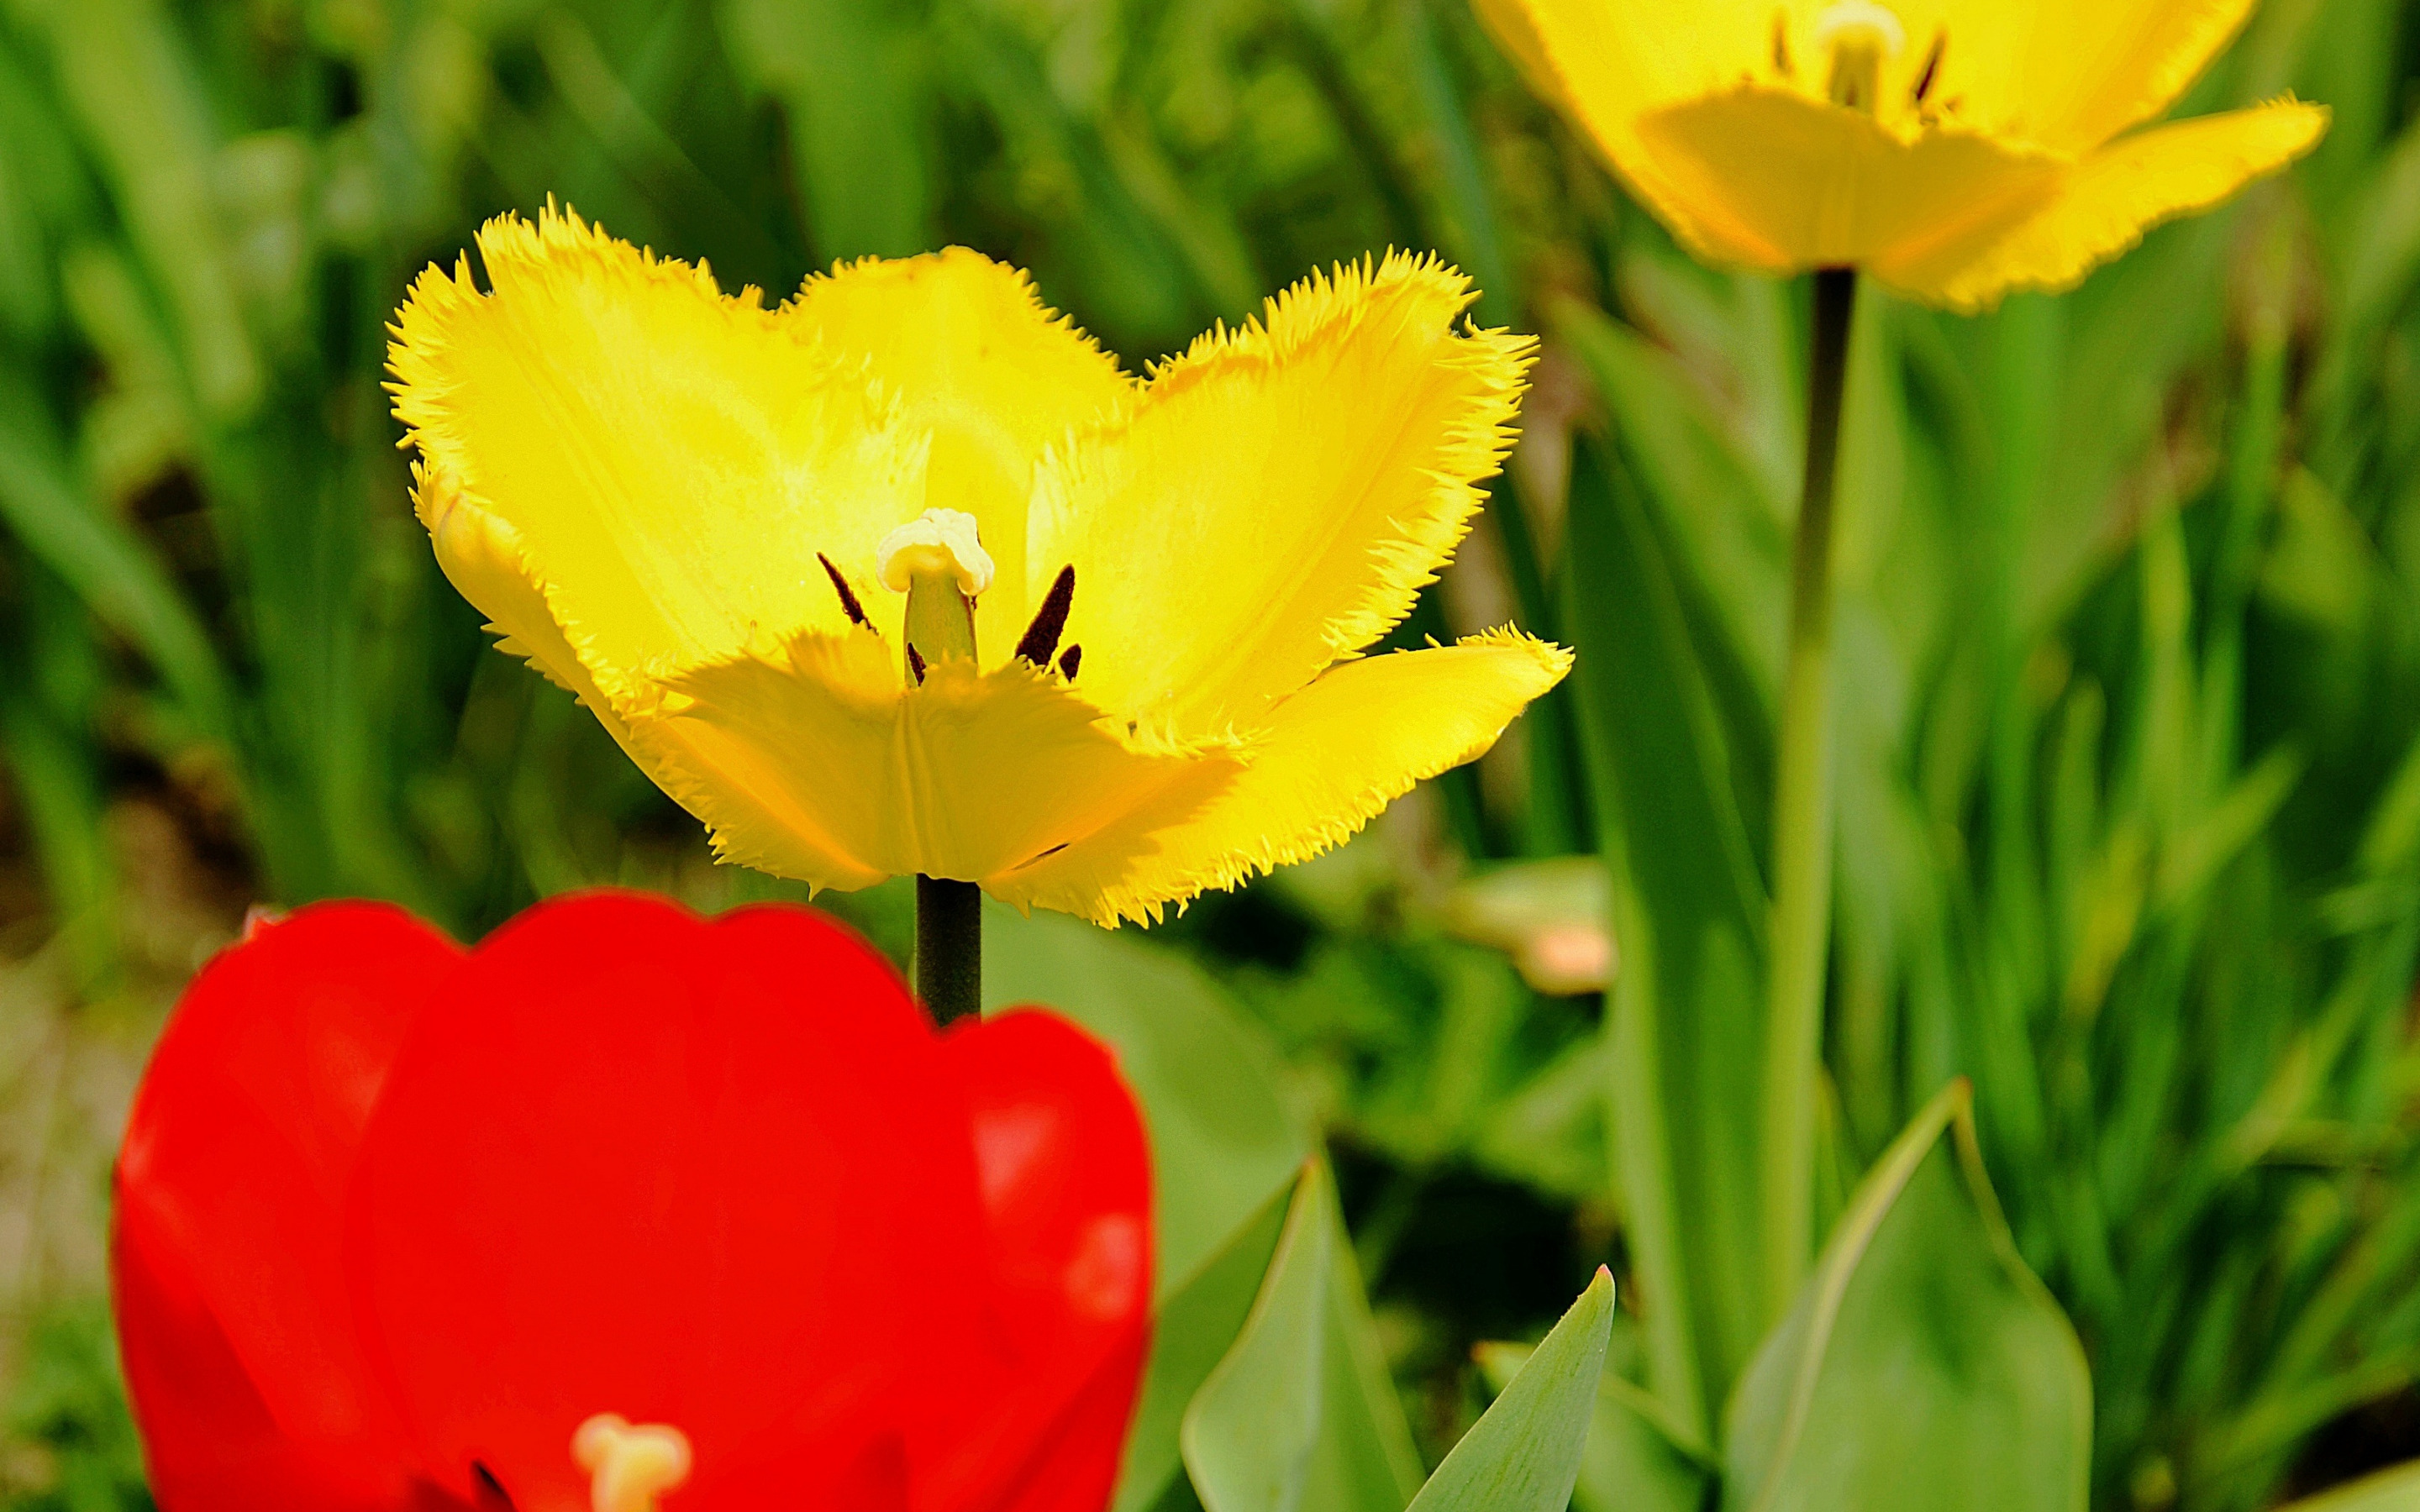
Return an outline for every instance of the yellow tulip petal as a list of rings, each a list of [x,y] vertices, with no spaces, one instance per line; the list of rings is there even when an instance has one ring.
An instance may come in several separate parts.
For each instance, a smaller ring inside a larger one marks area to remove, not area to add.
[[[1946,42],[1935,100],[1961,101],[1963,120],[2054,150],[2086,153],[2131,127],[2166,112],[2242,28],[2256,0],[2032,0],[2013,6],[2003,0],[1923,0],[1900,6],[1914,49],[1939,34]]]
[[[1308,280],[1269,302],[1262,322],[1207,336],[1161,368],[1122,418],[1046,466],[1036,495],[1028,573],[1037,586],[1066,563],[1078,572],[1065,641],[1082,645],[1081,687],[1102,707],[1156,727],[1196,733],[1258,726],[1268,705],[1397,624],[1462,536],[1506,450],[1535,339],[1498,332],[1456,332],[1452,324],[1473,297],[1466,278],[1432,259],[1397,255]]]
[[[390,351],[396,411],[425,461],[488,515],[508,526],[549,589],[552,609],[581,621],[587,669],[611,696],[643,667],[731,654],[754,639],[847,624],[815,553],[854,551],[920,508],[922,459],[861,369],[838,361],[760,304],[754,289],[725,298],[705,268],[659,260],[550,208],[534,225],[510,216],[489,223],[477,240],[492,289],[481,294],[464,260],[450,276],[432,267],[413,285]]]
[[[1640,139],[1638,129],[1643,115],[1758,77],[1768,71],[1776,15],[1783,14],[1785,26],[1796,26],[1786,8],[1737,0],[1707,5],[1620,5],[1602,0],[1490,0],[1483,12],[1518,60],[1533,68],[1542,60],[1552,82],[1543,92],[1571,112],[1628,185],[1695,254],[1714,261],[1784,272],[1788,268],[1721,207],[1672,183]]]
[[[1083,838],[1189,773],[1225,770],[1236,763],[1229,750],[1166,748],[1121,739],[1103,725],[1097,710],[1056,679],[1014,663],[984,672],[963,659],[934,664],[922,686],[903,691],[895,647],[861,629],[845,635],[804,634],[771,655],[750,655],[686,670],[664,680],[661,708],[631,721],[633,740],[646,749],[674,737],[710,759],[710,767],[689,770],[669,748],[657,753],[676,773],[665,788],[708,825],[723,858],[815,883],[826,855],[845,856],[865,877],[918,872],[981,882]]]
[[[1965,236],[1876,259],[1869,268],[1877,278],[1918,299],[1964,310],[1985,307],[2016,289],[2063,290],[2080,282],[2092,269],[2134,246],[2154,224],[2217,206],[2256,178],[2276,172],[2313,147],[2328,127],[2325,108],[2288,100],[2172,124],[2124,138],[2069,171],[2048,203],[2012,224],[1978,225]]]
[[[996,586],[978,601],[977,645],[986,665],[1007,660],[1035,605],[1026,596],[1025,524],[1036,461],[1076,427],[1112,410],[1133,394],[1135,381],[1090,338],[1041,302],[1029,275],[966,249],[955,249],[902,260],[867,259],[809,281],[783,316],[832,350],[861,355],[868,374],[897,397],[903,429],[930,439],[924,500],[916,507],[945,507],[973,515],[997,570]],[[842,563],[854,575],[872,580],[874,542],[870,537]]]
[[[2006,216],[2049,193],[2067,167],[2064,159],[2018,149],[1968,131],[1949,128],[1903,138],[1861,114],[1765,85],[1745,85],[1653,112],[1639,122],[1640,142],[1672,193],[1702,222],[1726,227],[1722,244],[1749,249],[1749,255],[1725,258],[1773,270],[1864,264],[1884,255],[1954,239],[1964,229]]]
[[[1455,645],[1374,656],[1333,668],[1275,707],[1242,769],[1193,773],[1097,834],[1031,866],[985,880],[988,891],[1011,903],[1084,915],[1104,925],[1157,918],[1167,905],[1314,856],[1341,843],[1417,782],[1482,755],[1525,706],[1557,684],[1572,663],[1568,651],[1508,630],[1468,639]]]
[[[636,730],[594,679],[575,642],[587,639],[581,625],[560,619],[550,601],[557,596],[535,571],[514,528],[464,497],[443,472],[416,465],[414,501],[422,522],[430,532],[440,567],[464,597],[489,616],[489,629],[504,637],[497,649],[522,656],[557,685],[573,693],[648,777],[675,797],[724,784],[720,758],[725,755],[711,731],[657,721]],[[799,828],[787,837],[783,873],[823,886],[855,888],[882,879],[835,850],[829,839]],[[650,712],[661,699],[657,689],[625,680],[625,703]]]

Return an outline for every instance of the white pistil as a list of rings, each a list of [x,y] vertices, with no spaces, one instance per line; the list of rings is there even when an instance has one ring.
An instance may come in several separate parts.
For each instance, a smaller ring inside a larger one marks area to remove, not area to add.
[[[971,599],[988,589],[994,578],[994,563],[980,544],[976,517],[961,511],[935,508],[887,533],[877,545],[877,576],[892,592],[907,593],[917,576],[948,574],[954,578],[959,592]]]
[[[1870,114],[1875,110],[1882,65],[1903,50],[1907,37],[1901,21],[1889,8],[1871,0],[1837,0],[1816,17],[1810,35],[1817,54],[1830,54],[1829,93],[1833,102]]]
[[[664,1425],[633,1425],[615,1413],[601,1413],[587,1419],[576,1431],[570,1447],[576,1463],[592,1476],[592,1512],[657,1512],[659,1497],[686,1482],[693,1466],[690,1443],[679,1429]]]

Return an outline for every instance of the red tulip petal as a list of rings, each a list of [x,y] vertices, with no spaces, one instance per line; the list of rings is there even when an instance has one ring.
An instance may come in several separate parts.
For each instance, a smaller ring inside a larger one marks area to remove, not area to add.
[[[1047,1012],[1022,1010],[954,1030],[943,1041],[970,1107],[987,1226],[989,1282],[985,1328],[963,1353],[954,1398],[910,1443],[919,1466],[918,1512],[1102,1512],[1113,1487],[1148,1342],[1153,1274],[1149,1151],[1142,1120],[1109,1051],[1080,1030]]]
[[[755,907],[709,923],[664,902],[597,893],[538,905],[481,945],[404,1047],[366,1136],[349,1213],[348,1264],[371,1345],[429,1460],[459,1495],[483,1464],[527,1512],[586,1506],[587,1488],[568,1455],[574,1428],[598,1412],[678,1427],[690,1439],[696,1470],[666,1512],[789,1506],[896,1508],[898,1372],[954,1345],[975,1304],[953,1280],[982,1225],[962,1112],[928,1025],[890,969],[845,931],[803,909]]]
[[[410,1465],[389,1412],[363,1367],[340,1262],[342,1198],[365,1119],[418,1007],[460,957],[457,946],[398,910],[379,904],[326,903],[255,927],[194,979],[163,1036],[135,1099],[118,1165],[113,1273],[124,1363],[159,1501],[167,1512],[247,1512],[270,1504],[344,1512],[408,1505]]]

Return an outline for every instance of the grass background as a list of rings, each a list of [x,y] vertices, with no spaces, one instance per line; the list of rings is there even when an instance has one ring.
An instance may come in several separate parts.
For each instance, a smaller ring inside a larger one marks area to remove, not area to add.
[[[1580,646],[1583,670],[1481,764],[1432,784],[1339,856],[1196,908],[1148,940],[1196,960],[1282,1053],[1328,1135],[1394,1371],[1432,1462],[1485,1400],[1470,1347],[1541,1330],[1601,1259],[1627,1262],[1601,1001],[1533,992],[1501,947],[1604,912],[1602,872],[1526,870],[1507,924],[1480,880],[1547,857],[1612,854],[1665,933],[1757,917],[1798,417],[1804,291],[1692,265],[1539,103],[1454,0],[0,0],[0,1506],[93,1510],[141,1499],[97,1299],[107,1153],[144,1050],[178,984],[255,902],[373,893],[474,934],[536,896],[598,881],[662,887],[707,907],[785,889],[708,863],[699,836],[564,695],[490,650],[411,521],[380,381],[384,318],[418,267],[454,256],[484,216],[559,195],[620,235],[780,292],[833,259],[964,242],[1032,269],[1046,297],[1139,365],[1322,263],[1393,245],[1443,250],[1485,288],[1480,318],[1546,335],[1525,440],[1487,521],[1402,634],[1444,636],[1512,619]],[[1843,1187],[1950,1073],[1974,1075],[1991,1168],[2027,1258],[2075,1319],[2096,1369],[2096,1498],[2108,1507],[2250,1507],[2420,1450],[2420,1228],[2412,981],[2420,895],[2420,144],[2412,121],[2420,21],[2394,0],[2272,0],[2185,111],[2300,91],[2337,116],[2317,156],[2225,214],[2167,229],[2074,295],[1961,320],[1871,299],[1860,316],[1841,531],[1841,832],[1825,1119],[1827,1165]],[[1712,1069],[1753,1044],[1753,944],[1660,980]],[[887,888],[839,904],[891,949],[905,943],[906,901]],[[1717,1159],[1686,1198],[1710,1247],[1735,1209]]]

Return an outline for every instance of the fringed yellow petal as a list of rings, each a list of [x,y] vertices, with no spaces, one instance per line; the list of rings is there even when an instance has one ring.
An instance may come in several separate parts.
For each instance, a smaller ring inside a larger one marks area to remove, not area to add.
[[[2013,224],[1981,225],[1963,237],[1878,258],[1869,267],[1875,277],[1918,300],[1969,311],[1989,306],[2014,289],[2065,290],[2082,280],[2092,269],[2132,248],[2152,225],[2224,203],[2253,180],[2278,171],[2315,147],[2327,128],[2329,114],[2324,108],[2288,100],[2254,109],[2174,123],[2122,139],[2068,172],[2048,202]]]
[[[1264,733],[1240,770],[1193,773],[1089,839],[1018,871],[986,879],[986,889],[1011,903],[1085,915],[1106,926],[1123,919],[1156,920],[1167,906],[1324,852],[1345,840],[1419,781],[1481,755],[1528,704],[1552,687],[1568,671],[1572,656],[1560,648],[1507,630],[1466,640],[1455,645],[1369,657],[1333,668],[1271,710]]]
[[[1045,468],[1036,497],[1028,570],[1036,586],[1067,563],[1078,576],[1065,640],[1081,645],[1083,688],[1104,710],[1192,734],[1259,725],[1270,704],[1397,624],[1462,537],[1508,447],[1534,338],[1456,331],[1453,322],[1473,298],[1466,279],[1431,258],[1395,255],[1305,281],[1269,302],[1261,322],[1208,335],[1158,370],[1130,411]]]
[[[1096,710],[1057,679],[1015,663],[985,672],[963,659],[932,664],[922,686],[903,690],[894,647],[865,631],[801,636],[769,656],[750,655],[687,670],[665,680],[660,709],[632,722],[633,739],[644,747],[670,735],[712,757],[711,770],[680,771],[666,789],[711,827],[717,851],[728,860],[815,883],[824,855],[846,856],[864,877],[918,872],[980,882],[1079,840],[1190,772],[1225,770],[1236,763],[1229,751],[1155,748],[1125,740],[1105,728]]]
[[[1779,270],[1863,264],[1908,246],[1931,244],[2038,201],[2056,185],[2067,161],[2010,147],[1973,133],[1948,129],[1902,137],[1864,115],[1772,86],[1745,85],[1653,112],[1639,123],[1640,140],[1668,184],[1703,219],[1728,226],[1731,242],[1751,249],[1748,266]]]
[[[583,626],[558,614],[558,595],[535,571],[514,527],[462,496],[444,471],[423,464],[416,467],[415,504],[422,522],[429,531],[442,569],[464,597],[489,616],[489,629],[504,637],[498,649],[522,656],[585,705],[639,767],[679,802],[725,784],[719,751],[709,731],[669,728],[661,721],[643,721],[658,701],[652,689],[623,677],[624,706],[600,689],[582,653],[591,640]],[[829,839],[800,825],[787,839],[783,874],[831,887],[861,887],[881,878],[835,851]],[[644,717],[636,728],[625,716],[625,707]]]
[[[586,664],[607,692],[645,666],[732,654],[753,638],[847,625],[814,553],[853,549],[915,512],[923,462],[866,379],[760,305],[755,289],[723,297],[706,269],[656,258],[551,208],[534,224],[507,216],[489,223],[477,239],[492,291],[479,292],[465,259],[450,276],[435,267],[423,273],[399,315],[390,353],[396,412],[423,458],[469,501],[511,529],[559,613],[577,617],[587,633]]]
[[[810,280],[782,317],[831,350],[858,357],[870,376],[898,400],[900,424],[909,436],[930,438],[924,497],[917,507],[945,507],[972,515],[998,570],[994,587],[977,602],[977,645],[987,666],[1007,660],[1031,614],[1025,548],[1028,506],[1037,460],[1076,428],[1113,409],[1133,394],[1135,382],[1090,338],[1042,303],[1028,275],[961,247],[894,262],[869,258]],[[875,540],[871,537],[837,562],[871,581]]]

